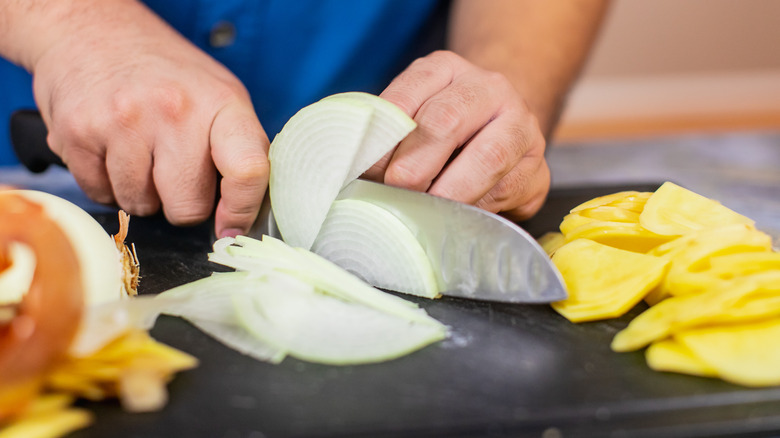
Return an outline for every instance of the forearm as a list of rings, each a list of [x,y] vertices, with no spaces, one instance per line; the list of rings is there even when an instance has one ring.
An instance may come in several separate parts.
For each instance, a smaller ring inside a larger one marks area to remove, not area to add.
[[[524,99],[539,121],[542,132],[549,135],[553,130],[569,89],[582,68],[596,35],[607,6],[607,0],[572,0],[568,1],[520,0],[459,0],[454,2],[448,38],[449,48],[480,67],[504,74]]]
[[[99,41],[107,38],[107,31],[112,33],[121,32],[127,37],[132,37],[132,32],[141,33],[150,26],[175,36],[172,30],[142,4],[135,0],[5,0],[0,5],[0,55],[33,73],[38,61],[46,51],[59,44],[70,44],[71,40],[88,45],[90,41]],[[125,26],[130,22],[134,26]]]

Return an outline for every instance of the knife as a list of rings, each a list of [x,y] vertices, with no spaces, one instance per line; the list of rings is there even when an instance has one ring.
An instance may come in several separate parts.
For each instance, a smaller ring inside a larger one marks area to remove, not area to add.
[[[442,295],[463,298],[512,303],[547,303],[564,299],[567,295],[563,280],[547,254],[530,234],[514,223],[500,216],[476,207],[431,195],[363,180],[354,180],[342,189],[337,199],[355,199],[369,202],[386,209],[415,231],[418,240],[426,251],[436,273],[438,284],[444,288]],[[249,235],[256,237],[266,234],[277,238],[281,237],[266,195],[259,217]]]
[[[567,295],[561,276],[544,251],[530,234],[514,223],[500,216],[472,206],[430,195],[362,180],[355,180],[342,189],[338,198],[365,200],[386,209],[407,224],[413,224],[418,239],[431,260],[438,283],[444,287],[442,295],[482,300],[515,303],[546,303],[565,299]],[[34,172],[42,172],[51,164],[63,166],[62,162],[49,148],[46,141],[47,132],[46,127],[37,111],[27,110],[13,113],[10,127],[13,147],[22,164]],[[272,214],[269,196],[265,196],[258,219],[248,235],[257,236],[267,234],[277,238],[281,237]]]

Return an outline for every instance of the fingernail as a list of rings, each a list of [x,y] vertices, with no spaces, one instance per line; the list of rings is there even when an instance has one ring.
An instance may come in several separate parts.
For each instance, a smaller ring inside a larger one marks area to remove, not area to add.
[[[244,234],[244,230],[237,228],[228,228],[223,230],[220,234],[220,238],[229,237],[236,237],[237,235]]]

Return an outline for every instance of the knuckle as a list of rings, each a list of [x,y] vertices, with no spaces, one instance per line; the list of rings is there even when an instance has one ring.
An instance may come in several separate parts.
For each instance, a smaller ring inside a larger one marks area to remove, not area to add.
[[[437,50],[426,56],[429,60],[439,63],[453,64],[462,62],[463,60],[460,56],[453,52],[448,50]]]
[[[268,161],[264,159],[242,159],[235,162],[234,167],[231,171],[231,177],[236,183],[253,184],[257,181],[266,178],[269,173],[270,167]]]
[[[150,216],[156,213],[159,209],[159,204],[153,202],[142,200],[137,201],[119,202],[120,207],[128,213],[134,216],[138,216],[142,217],[146,216]]]
[[[412,163],[396,162],[387,168],[384,179],[386,183],[390,185],[414,189],[421,190],[427,189],[430,185],[431,181],[424,175]]]
[[[496,143],[489,143],[478,149],[475,155],[475,159],[480,167],[482,172],[489,175],[497,175],[502,176],[506,174],[513,168],[516,161],[514,154],[511,149],[504,144]]]
[[[174,84],[170,84],[156,88],[152,94],[152,102],[161,116],[167,120],[174,121],[181,120],[187,115],[189,107],[189,98],[185,90],[179,86]]]
[[[120,126],[127,127],[135,125],[139,120],[141,116],[143,106],[136,94],[123,89],[113,94],[111,101],[111,113],[113,118]]]
[[[436,138],[446,141],[454,141],[458,136],[457,134],[464,118],[462,111],[458,105],[454,105],[438,100],[431,100],[425,105],[425,109],[421,113],[418,118],[419,125],[426,130],[428,134]]]
[[[197,224],[202,222],[208,218],[211,212],[211,204],[200,201],[195,202],[181,202],[162,206],[166,219],[172,224],[178,226],[188,226]]]

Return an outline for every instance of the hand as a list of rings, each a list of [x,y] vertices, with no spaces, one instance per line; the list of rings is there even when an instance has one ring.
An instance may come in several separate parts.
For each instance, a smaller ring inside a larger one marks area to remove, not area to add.
[[[48,142],[53,151],[61,157],[87,195],[95,201],[110,204],[115,203],[130,214],[149,215],[162,209],[171,224],[186,225],[201,222],[213,212],[218,171],[221,175],[221,196],[215,214],[216,236],[231,235],[247,232],[258,212],[268,181],[268,139],[257,118],[247,92],[239,80],[225,68],[179,35],[143,6],[134,2],[92,2],[92,16],[80,25],[75,25],[37,58],[33,69],[35,97],[49,130]]]
[[[526,219],[536,213],[543,204],[550,187],[550,173],[544,156],[545,140],[535,116],[531,114],[523,99],[504,76],[476,67],[454,53],[441,51],[416,60],[383,91],[381,96],[397,105],[416,120],[418,126],[396,149],[368,171],[365,176],[392,185],[416,190],[478,206],[492,212],[500,212],[514,220]]]

